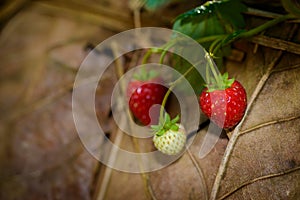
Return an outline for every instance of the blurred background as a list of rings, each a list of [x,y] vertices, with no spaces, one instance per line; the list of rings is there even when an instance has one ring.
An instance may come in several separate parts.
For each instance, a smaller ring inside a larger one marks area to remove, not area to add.
[[[1,1],[0,20],[1,31],[0,40],[0,58],[1,62],[0,75],[0,193],[0,199],[93,199],[97,197],[96,191],[101,164],[92,157],[83,147],[77,135],[72,117],[71,100],[73,82],[77,71],[82,61],[92,48],[105,39],[120,32],[141,26],[171,27],[172,19],[180,13],[193,7],[199,2],[190,0],[189,4],[174,2],[157,12],[144,10],[142,1],[76,0],[51,0],[47,1],[23,0]],[[117,129],[111,122],[110,109],[109,105],[112,88],[118,78],[111,69],[103,79],[104,84],[108,87],[97,89],[97,111],[108,135]]]
[[[3,0],[0,3],[0,153],[0,199],[7,200],[74,199],[155,199],[200,199],[203,194],[199,188],[203,187],[197,178],[197,170],[186,154],[181,162],[172,166],[166,171],[162,171],[152,174],[130,174],[114,171],[107,172],[107,168],[92,157],[83,147],[77,135],[72,116],[72,89],[75,76],[82,61],[92,48],[107,38],[120,32],[137,27],[145,27],[150,26],[172,28],[172,23],[176,16],[204,2],[197,0],[182,1],[178,0],[170,1],[157,9],[150,6],[146,7],[143,1],[135,0],[112,1],[106,0]],[[240,78],[250,96],[263,73],[263,66],[273,59],[274,51],[267,47],[260,50],[258,55],[253,49],[259,47],[249,41],[236,44],[235,48],[238,56],[229,57],[226,63],[228,71],[233,75]],[[116,136],[117,128],[111,116],[110,103],[110,97],[112,89],[117,80],[116,72],[111,68],[102,79],[103,83],[106,87],[98,88],[96,102],[97,114],[101,119],[105,132],[113,141]],[[223,137],[217,145],[214,152],[201,164],[207,174],[207,187],[211,189],[215,174],[228,140]],[[276,12],[284,12],[279,1],[247,1],[243,2],[255,8]],[[250,27],[260,23],[263,19],[252,19],[258,16],[247,15],[247,23]],[[284,62],[292,65],[291,60],[297,63],[299,54],[288,55]],[[294,156],[289,166],[296,166],[299,161],[299,156]],[[124,144],[134,145],[130,139],[124,137]],[[278,26],[272,33],[280,35],[282,31]],[[299,186],[299,181],[294,188],[294,197],[300,194],[295,192]],[[293,72],[291,76],[299,77],[299,72]],[[299,145],[295,145],[295,152],[299,152]],[[162,181],[166,175],[169,182]],[[296,134],[298,125],[294,124]],[[202,140],[202,135],[197,144]],[[300,178],[297,172],[296,177]],[[245,68],[241,69],[242,64]]]

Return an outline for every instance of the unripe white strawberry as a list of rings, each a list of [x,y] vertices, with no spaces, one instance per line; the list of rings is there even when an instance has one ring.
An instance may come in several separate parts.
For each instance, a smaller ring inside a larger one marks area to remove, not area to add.
[[[169,155],[175,155],[181,152],[185,145],[186,141],[186,132],[183,126],[177,123],[175,123],[179,120],[179,116],[178,116],[172,120],[171,120],[169,115],[166,112],[164,120],[160,120],[160,121],[159,125],[150,126],[152,127],[152,128],[155,132],[153,139],[154,144],[157,149],[163,153]]]
[[[181,152],[186,142],[186,132],[182,125],[178,124],[179,128],[177,131],[171,130],[171,129],[167,131],[162,135],[161,136],[155,135],[153,139],[154,144],[157,149],[163,153],[169,155],[175,155]]]

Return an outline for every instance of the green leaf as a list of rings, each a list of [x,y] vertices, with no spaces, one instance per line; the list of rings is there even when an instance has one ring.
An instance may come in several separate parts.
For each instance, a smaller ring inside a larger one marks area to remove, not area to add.
[[[170,123],[171,120],[169,114],[167,113],[165,113],[165,124]]]
[[[161,126],[159,125],[151,125],[151,129],[154,131],[159,131],[161,128]]]
[[[207,18],[214,17],[212,16],[217,16],[220,21],[226,24],[232,25],[234,29],[237,29],[244,28],[245,24],[243,17],[241,13],[246,11],[247,7],[238,0],[217,0],[213,1],[209,1],[202,5],[184,13],[178,16],[175,20],[175,21],[179,21],[183,24],[193,22],[191,23],[196,23],[200,21],[207,20]]]
[[[167,5],[168,4],[173,0],[145,0],[145,8],[148,10],[152,10],[152,11],[160,8]],[[139,0],[142,1],[144,0]]]
[[[211,16],[206,17],[202,20],[193,20],[189,23],[183,23],[182,25],[181,21],[176,21],[173,25],[173,29],[186,35],[196,40],[198,40],[205,37],[215,35],[223,35],[226,33],[225,29],[221,23],[218,19],[217,16]],[[204,43],[200,43],[204,48],[208,50],[209,47],[212,42],[202,42]]]
[[[161,136],[166,133],[166,132],[170,130],[177,131],[179,130],[179,126],[175,123],[179,120],[179,115],[178,115],[173,119],[171,120],[170,116],[167,112],[166,114],[165,112],[164,119],[160,119],[161,121],[159,125],[152,125],[151,127],[153,131],[154,131],[157,136]]]
[[[165,132],[166,131],[162,129],[160,130],[155,134],[158,136],[162,136]]]
[[[193,71],[187,74],[185,78],[189,83],[194,90],[194,92],[197,94],[195,95],[199,95],[204,87],[204,83],[205,83],[201,75],[199,74],[197,70],[193,70]],[[179,73],[184,74],[191,66],[191,64],[183,58],[179,56],[174,54],[172,59],[173,63],[172,65]],[[189,91],[185,86],[184,84],[178,84],[176,87],[185,94]],[[197,55],[188,48],[183,48],[182,51],[188,51],[186,52],[196,57],[200,55]],[[188,94],[186,95],[191,95],[189,94]]]
[[[244,19],[241,13],[247,10],[247,7],[238,0],[221,0],[217,1],[209,1],[204,4],[178,16],[175,20],[173,25],[173,29],[189,36],[196,40],[199,40],[206,37],[213,36],[228,34],[232,33],[237,30],[244,29],[245,25]],[[200,43],[204,48],[208,49],[212,42],[204,42]]]
[[[228,72],[224,73],[222,77],[225,89],[231,87],[232,83],[233,84],[235,80],[234,78],[229,79],[228,73],[226,73]]]
[[[226,72],[222,75],[223,81],[229,80],[228,79],[228,72]]]
[[[139,74],[133,74],[133,78],[136,80],[139,80],[140,78]]]
[[[153,79],[158,76],[158,73],[154,70],[150,70],[148,73],[145,68],[145,67],[142,66],[140,70],[133,75],[133,77],[135,80],[146,81]]]
[[[247,11],[247,7],[239,0],[228,0],[226,1],[222,1],[225,3],[220,4],[218,8],[217,7],[218,11],[222,18],[221,20],[225,22],[226,23],[230,24],[233,26],[233,30],[243,29],[245,26],[245,22],[243,17],[241,13]]]
[[[213,42],[219,38],[221,49],[214,53],[216,63],[219,68],[222,68],[223,56],[230,54],[231,49],[230,45],[226,45],[229,41],[237,39],[242,32],[245,25],[244,19],[241,13],[247,10],[247,7],[238,0],[216,0],[212,1],[209,1],[204,4],[182,14],[177,17],[173,25],[173,29],[186,35],[187,35],[196,40],[208,51]],[[187,78],[194,90],[196,94],[200,94],[203,88],[204,82],[200,74],[196,71],[188,74]],[[174,54],[174,68],[183,74],[191,65],[185,60]],[[189,51],[187,47],[182,47],[182,51]],[[193,55],[196,53],[191,51],[189,54]]]
[[[178,122],[180,118],[178,114],[174,119],[171,120],[171,123],[174,124]]]
[[[174,131],[178,131],[179,130],[179,126],[177,124],[173,124],[175,125],[172,125],[170,129]]]
[[[181,20],[181,23],[188,23],[194,20],[195,20],[196,17],[198,21],[204,20],[204,17],[208,15],[212,15],[210,14],[215,11],[215,5],[213,4],[219,4],[220,2],[221,1],[217,1],[213,2],[209,1],[204,4],[200,6],[186,12],[178,16],[175,20],[176,21]]]
[[[148,80],[150,80],[158,76],[158,73],[155,71],[154,70],[150,70],[148,74],[148,78],[147,76]]]

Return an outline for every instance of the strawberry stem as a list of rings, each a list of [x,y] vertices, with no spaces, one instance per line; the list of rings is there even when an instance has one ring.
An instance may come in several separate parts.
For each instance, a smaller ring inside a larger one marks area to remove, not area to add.
[[[261,25],[246,32],[241,33],[240,37],[237,38],[244,38],[251,37],[271,27],[275,25],[288,19],[296,18],[295,17],[295,16],[291,14],[287,14],[287,15],[280,16]]]
[[[225,79],[222,75],[218,74],[215,68],[215,66],[212,60],[212,59],[222,47],[231,43],[241,38],[246,38],[251,37],[285,20],[295,18],[295,16],[291,14],[287,14],[276,18],[265,23],[255,28],[245,32],[237,33],[237,32],[222,38],[223,37],[215,37],[215,40],[211,45],[209,49],[209,55],[207,52],[206,56],[205,56],[208,62],[208,65],[206,69],[206,79],[207,83],[208,91],[211,91],[221,89],[221,90],[225,89],[231,86],[227,84],[231,83]],[[210,69],[213,78],[212,80],[209,72],[209,69]],[[236,37],[232,37],[235,33]],[[230,38],[230,40],[227,39]]]
[[[161,105],[160,112],[160,119],[163,119],[163,115],[165,106],[168,98],[174,87],[181,81],[182,81],[183,78],[187,76],[187,74],[193,70],[194,68],[194,66],[191,66],[185,73],[181,75],[178,79],[171,83],[169,88],[168,89],[168,90],[165,95]]]
[[[148,63],[148,61],[150,57],[153,53],[161,53],[162,51],[162,54],[166,54],[169,49],[173,46],[174,46],[174,45],[177,40],[175,39],[172,40],[165,44],[160,47],[156,48],[151,48],[147,51],[142,60],[142,64],[144,64]],[[159,58],[163,60],[164,57],[163,55],[163,58]]]
[[[171,47],[175,45],[175,42],[173,41],[169,43],[167,43],[168,45],[167,44],[165,48],[164,48],[162,53],[160,57],[159,63],[162,64],[163,64],[164,59],[168,51]]]
[[[177,124],[180,118],[178,114],[172,121],[168,113],[165,113],[165,114],[162,119],[161,117],[158,125],[151,125],[152,130],[155,132],[156,136],[161,136],[167,132],[169,130],[177,131],[179,130],[179,126]]]
[[[220,38],[223,38],[227,36],[226,34],[223,34],[219,35],[213,35],[205,37],[202,37],[196,40],[197,42],[201,44],[201,43],[210,42],[217,40]]]
[[[217,73],[215,64],[214,64],[212,59],[208,52],[205,56],[205,57],[207,61],[206,76],[206,80],[208,89],[211,90],[221,89],[225,89],[223,79],[221,74]],[[213,80],[210,79],[213,78]],[[211,74],[210,72],[211,70]],[[212,73],[212,77],[211,75]]]
[[[291,14],[287,14],[287,15],[280,16],[261,25],[257,27],[247,31],[243,32],[239,34],[235,37],[228,41],[226,41],[227,37],[223,37],[223,40],[217,39],[216,40],[211,46],[209,50],[209,51],[211,55],[215,55],[222,47],[231,43],[239,39],[244,38],[248,38],[258,34],[259,33],[275,25],[288,19],[292,19],[296,17],[295,16]],[[232,33],[235,34],[237,33]],[[216,41],[216,45],[215,43]]]
[[[215,38],[217,39],[213,41],[209,48],[209,51],[211,55],[213,55],[212,52],[214,52],[215,47],[218,46],[219,42],[220,44],[221,42],[224,38],[226,38],[227,35],[225,35],[222,37]]]
[[[148,61],[153,52],[151,49],[149,49],[144,56],[142,60],[142,64],[146,64]]]
[[[211,82],[210,78],[211,78],[209,74],[209,66],[210,65],[206,64],[206,82],[209,83]],[[209,85],[208,83],[207,86]]]

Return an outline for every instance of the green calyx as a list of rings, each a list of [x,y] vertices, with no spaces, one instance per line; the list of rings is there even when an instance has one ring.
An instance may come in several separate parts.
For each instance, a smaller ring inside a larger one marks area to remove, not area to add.
[[[208,88],[207,92],[212,92],[216,90],[224,90],[231,87],[235,80],[234,78],[229,79],[228,77],[228,73],[227,72],[222,75],[217,76],[212,79],[211,80],[206,86]]]
[[[178,122],[180,118],[178,114],[172,121],[169,115],[170,114],[165,113],[164,118],[160,118],[159,124],[157,125],[152,125],[151,127],[154,132],[155,132],[156,136],[160,136],[164,135],[167,131],[171,130],[174,131],[178,131],[179,129],[179,127],[177,123]]]
[[[138,72],[140,73],[135,73],[133,76],[133,78],[137,80],[144,81],[150,80],[158,76],[158,73],[156,71],[152,70],[151,69],[148,73],[144,67],[142,67],[140,71]]]

